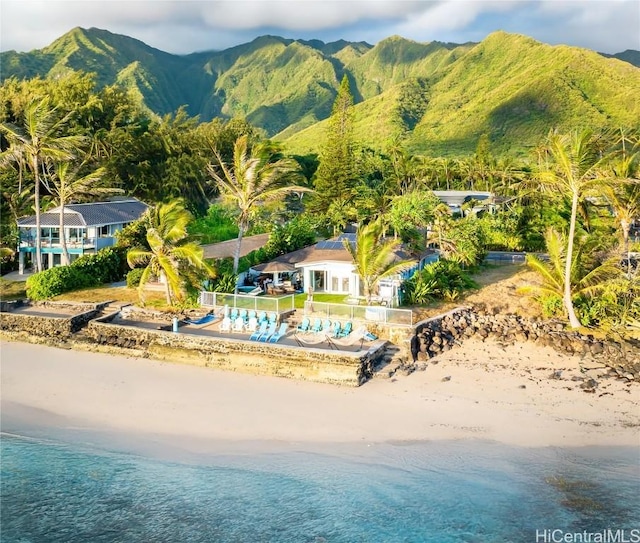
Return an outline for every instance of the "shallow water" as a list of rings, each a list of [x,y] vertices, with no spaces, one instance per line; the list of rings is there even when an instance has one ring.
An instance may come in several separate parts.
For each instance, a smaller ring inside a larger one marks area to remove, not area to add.
[[[292,445],[276,452],[200,454],[172,461],[88,446],[4,434],[1,439],[1,543],[23,542],[306,542],[541,542],[535,531],[559,529],[568,532],[596,532],[608,529],[638,529],[640,484],[638,450],[626,448],[546,449],[519,449],[488,442],[443,442],[318,446],[317,450],[296,451]]]

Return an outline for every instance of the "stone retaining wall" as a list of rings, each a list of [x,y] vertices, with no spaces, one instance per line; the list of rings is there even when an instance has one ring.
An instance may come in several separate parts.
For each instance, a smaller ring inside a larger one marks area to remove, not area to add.
[[[89,322],[86,334],[96,344],[113,348],[141,350],[155,359],[234,371],[276,376],[351,386],[359,386],[371,377],[375,365],[384,354],[385,341],[376,342],[369,351],[353,353],[310,348],[289,347],[284,345],[197,335],[167,331],[143,329],[133,326],[117,325],[107,322],[110,317]]]
[[[566,330],[564,324],[558,321],[543,321],[527,319],[513,314],[492,314],[476,312],[472,308],[461,307],[447,313],[418,323],[415,327],[420,352],[429,358],[449,350],[466,339],[473,337],[483,340],[490,338],[506,344],[512,344],[516,342],[532,341],[537,344],[550,347],[567,354],[598,360],[610,368],[618,375],[628,379],[640,381],[640,345],[629,342],[604,341],[593,336]]]
[[[98,316],[105,304],[84,304],[57,302],[41,302],[25,303],[21,301],[14,302],[3,302],[0,306],[0,330],[11,333],[27,333],[34,336],[43,337],[55,337],[61,339],[65,339],[78,332],[90,321]],[[65,311],[58,316],[45,316],[29,313],[29,310],[54,313],[58,311]],[[78,312],[71,316],[70,312]],[[19,308],[21,312],[16,312]]]

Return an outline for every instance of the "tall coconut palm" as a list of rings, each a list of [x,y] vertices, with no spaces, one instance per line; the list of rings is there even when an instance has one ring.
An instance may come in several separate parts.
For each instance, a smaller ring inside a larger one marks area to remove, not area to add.
[[[343,244],[352,257],[355,269],[360,277],[367,302],[371,301],[375,287],[381,279],[395,275],[410,268],[414,265],[414,261],[397,259],[396,251],[399,247],[399,242],[393,239],[382,239],[381,234],[381,225],[376,221],[359,227],[354,246],[347,239],[343,240]]]
[[[542,158],[536,180],[543,190],[569,197],[571,201],[571,212],[566,250],[563,302],[572,328],[578,328],[581,324],[576,315],[572,300],[571,281],[571,269],[573,258],[576,223],[580,199],[595,189],[601,189],[605,183],[605,177],[602,173],[603,158],[599,138],[589,130],[567,134],[560,134],[554,131],[549,133],[542,154]]]
[[[627,140],[623,137],[621,141],[622,149],[614,155],[608,166],[610,175],[620,183],[605,187],[604,193],[613,211],[615,221],[619,229],[621,237],[621,248],[625,251],[628,264],[628,276],[631,272],[631,266],[629,236],[634,219],[640,217],[640,147],[637,143],[635,148],[628,152],[626,145]]]
[[[40,215],[40,186],[42,181],[41,174],[43,164],[52,159],[61,160],[68,160],[72,158],[84,141],[84,136],[66,136],[62,133],[72,113],[61,118],[50,104],[49,97],[33,101],[25,108],[23,122],[20,126],[10,123],[0,123],[0,129],[5,135],[11,147],[3,154],[2,163],[11,162],[26,163],[34,178],[34,201],[36,216],[36,271],[42,271],[41,240]]]
[[[59,227],[62,250],[62,265],[69,264],[69,255],[65,233],[64,206],[71,202],[73,198],[87,196],[111,195],[124,192],[121,189],[95,186],[101,179],[105,172],[103,167],[83,176],[79,173],[81,166],[72,167],[72,163],[68,162],[58,162],[52,167],[53,172],[49,178],[48,188],[54,198],[54,202],[59,208]]]
[[[309,188],[288,183],[299,178],[299,166],[294,160],[282,159],[269,163],[260,152],[260,148],[248,149],[248,135],[242,135],[234,142],[233,159],[233,164],[226,164],[217,148],[213,149],[217,164],[208,164],[207,171],[216,182],[223,197],[237,206],[239,211],[237,219],[239,230],[234,256],[233,270],[236,274],[238,270],[242,239],[249,227],[253,216],[259,207],[269,201],[273,201],[290,193],[311,192]]]
[[[144,286],[153,277],[164,277],[167,304],[172,305],[174,301],[184,301],[188,284],[196,286],[198,280],[205,276],[214,277],[215,272],[204,259],[203,248],[188,237],[187,226],[192,219],[192,215],[178,199],[169,203],[160,205],[148,211],[145,216],[147,229],[146,238],[149,248],[137,247],[130,249],[127,254],[127,261],[132,268],[143,263],[146,267],[141,277],[138,289],[140,301],[144,305]]]
[[[575,246],[569,266],[570,272],[569,279],[573,299],[577,297],[591,298],[606,288],[607,282],[620,276],[620,270],[616,258],[611,258],[601,263],[594,263],[591,254],[595,248],[594,244],[595,238],[588,235],[576,236]],[[565,276],[567,264],[567,241],[564,235],[549,227],[545,233],[545,238],[548,260],[543,260],[532,254],[528,254],[526,258],[527,265],[539,275],[542,280],[540,285],[521,287],[520,292],[533,294],[539,296],[552,296],[562,299],[565,294]],[[592,262],[592,265],[585,265],[588,260]]]

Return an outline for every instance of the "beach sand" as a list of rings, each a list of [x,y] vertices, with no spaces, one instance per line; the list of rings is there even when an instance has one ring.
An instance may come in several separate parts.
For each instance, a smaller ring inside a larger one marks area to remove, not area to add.
[[[490,440],[525,447],[610,445],[640,446],[640,385],[602,377],[595,392],[587,393],[573,377],[581,376],[578,358],[565,356],[550,349],[527,344],[504,347],[494,343],[472,340],[428,362],[426,370],[387,379],[375,378],[357,389],[270,377],[248,375],[203,368],[97,353],[65,350],[44,346],[4,341],[0,350],[1,372],[2,431],[21,434],[28,427],[45,427],[82,432],[100,431],[184,443],[263,441],[282,444],[377,443],[386,441],[468,439]],[[549,378],[557,369],[562,371],[560,379]],[[592,369],[589,374],[596,377],[600,370]]]

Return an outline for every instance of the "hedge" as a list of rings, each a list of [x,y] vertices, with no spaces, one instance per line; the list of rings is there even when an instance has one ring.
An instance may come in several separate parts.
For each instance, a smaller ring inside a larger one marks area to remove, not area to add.
[[[109,247],[99,251],[95,254],[82,256],[69,265],[54,267],[35,274],[29,277],[26,282],[27,296],[33,300],[44,300],[69,291],[92,287],[107,283],[123,280],[128,269],[126,258],[126,249],[114,247]]]

